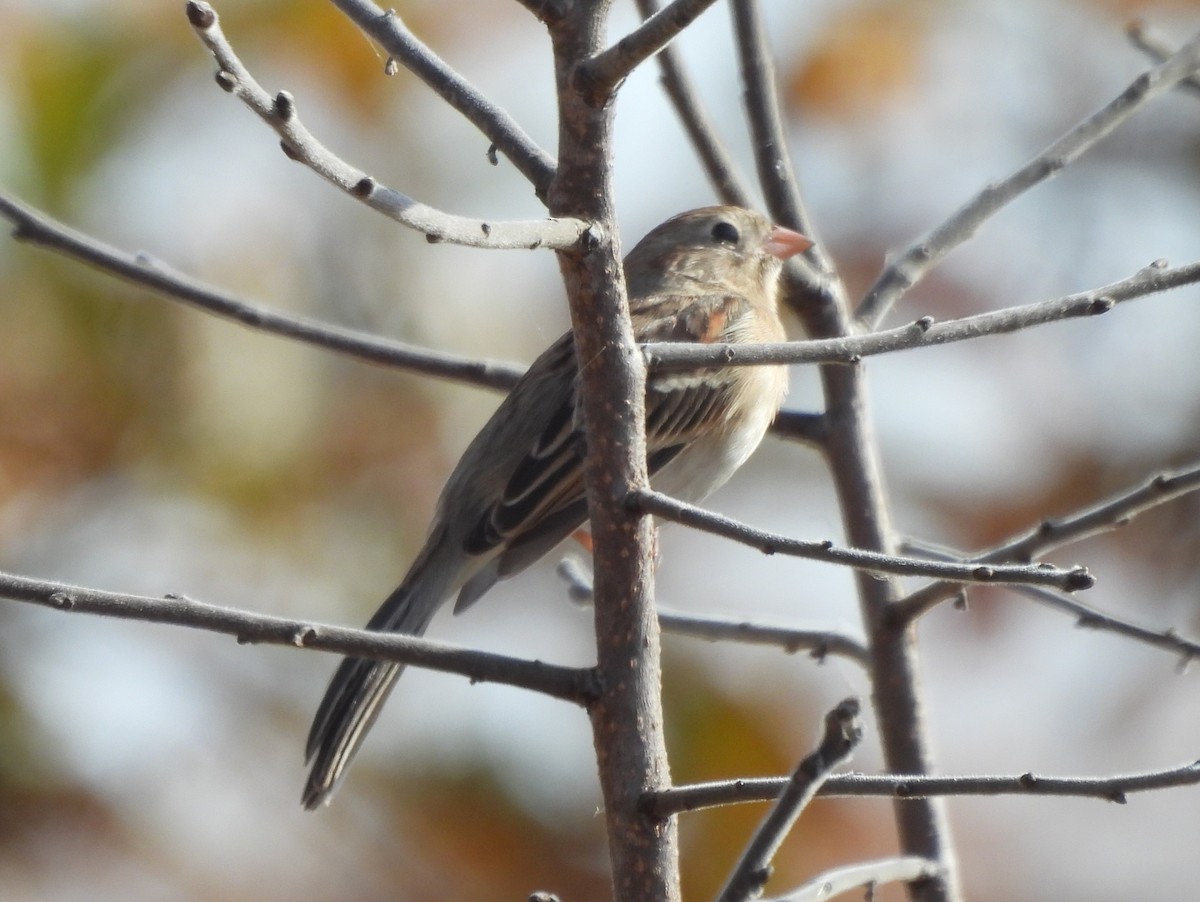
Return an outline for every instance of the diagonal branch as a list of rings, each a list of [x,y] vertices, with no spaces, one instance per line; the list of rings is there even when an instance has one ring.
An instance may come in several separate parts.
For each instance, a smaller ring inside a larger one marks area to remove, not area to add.
[[[849,543],[882,555],[892,551],[891,531],[875,444],[872,438],[862,367],[826,367],[820,374],[825,398],[826,430],[822,448],[830,467]],[[911,633],[886,631],[881,615],[898,593],[896,581],[862,569],[855,574],[860,609],[871,657],[869,671],[885,760],[899,771],[926,773],[931,766],[922,716],[916,645]],[[815,235],[791,169],[770,51],[756,0],[731,0],[749,123],[761,183],[769,209],[776,220]],[[837,270],[821,246],[791,260],[782,285],[784,300],[800,317],[811,334],[819,338],[845,339],[852,334],[845,289]],[[948,902],[959,897],[952,845],[944,809],[935,802],[923,802],[895,809],[901,851],[939,862],[941,875],[912,894],[914,899]]]
[[[730,539],[757,548],[765,554],[777,553],[848,566],[864,571],[909,576],[936,576],[956,582],[998,584],[1012,583],[1050,586],[1068,591],[1078,591],[1092,587],[1094,580],[1086,568],[1079,566],[1066,570],[1047,564],[1012,566],[942,561],[902,557],[854,548],[839,548],[830,541],[804,541],[754,528],[740,522],[686,503],[652,490],[633,490],[626,497],[626,504],[645,513]]]
[[[1059,591],[1042,587],[1013,585],[1010,589],[1044,606],[1075,617],[1079,628],[1101,631],[1125,637],[1178,655],[1180,671],[1185,670],[1193,660],[1200,657],[1200,641],[1183,636],[1175,627],[1153,628],[1110,614]],[[950,599],[966,600],[963,585],[939,581],[928,585],[897,602],[893,612],[898,622],[910,622]]]
[[[1061,777],[1038,775],[1029,772],[1017,775],[942,776],[841,774],[828,778],[817,794],[821,798],[878,797],[901,799],[917,799],[947,796],[1054,796],[1088,798],[1124,804],[1129,794],[1200,784],[1200,760],[1162,770],[1102,777]],[[728,780],[678,786],[648,795],[645,802],[647,809],[659,817],[669,817],[680,813],[727,805],[769,801],[776,799],[789,780],[785,777]]]
[[[140,252],[123,251],[65,225],[17,199],[0,192],[0,215],[14,224],[13,239],[65,256],[169,299],[265,333],[319,347],[372,363],[460,382],[464,384],[507,391],[523,373],[522,367],[502,362],[479,360],[419,347],[299,315],[277,311],[202,282]],[[821,415],[781,410],[771,430],[778,436],[820,446],[824,429]]]
[[[803,759],[790,777],[771,810],[758,828],[718,897],[718,902],[743,902],[759,895],[770,874],[771,863],[783,842],[804,809],[834,768],[848,760],[863,736],[859,720],[860,704],[858,699],[850,698],[843,701],[826,715],[824,735],[817,749]]]
[[[1116,304],[1200,282],[1200,262],[1168,269],[1163,261],[1156,261],[1128,278],[1091,290],[1044,301],[941,322],[926,316],[899,327],[861,335],[782,343],[733,345],[723,344],[651,343],[642,345],[648,366],[656,369],[752,365],[829,363],[856,363],[864,357],[951,343],[1014,332],[1067,319],[1099,315],[1110,311]]]
[[[712,6],[715,0],[675,0],[648,17],[640,26],[617,42],[581,64],[576,71],[576,78],[585,96],[598,106],[608,102],[626,77],[641,63],[664,48],[702,13]]]
[[[385,10],[368,0],[331,0],[360,29],[422,81],[484,134],[496,149],[503,153],[532,184],[537,197],[544,202],[556,172],[556,162],[502,108],[490,101],[411,33],[393,9]],[[526,5],[545,17],[559,17],[566,3],[561,0],[525,0]]]
[[[657,58],[662,74],[662,83],[680,118],[686,132],[718,197],[726,204],[747,207],[752,206],[749,192],[728,150],[720,140],[700,101],[696,88],[684,70],[682,59],[674,46],[668,45],[659,54]],[[635,0],[642,17],[648,19],[660,10],[659,0]]]
[[[1125,526],[1141,513],[1178,499],[1200,489],[1200,460],[1179,469],[1160,473],[1150,478],[1141,485],[1087,508],[1060,518],[1044,520],[1041,524],[987,552],[988,557],[1000,560],[1028,560],[1034,555]]]
[[[13,237],[94,267],[164,297],[263,332],[313,345],[374,363],[476,385],[500,389],[510,388],[523,371],[509,364],[477,360],[421,348],[293,314],[282,313],[222,291],[144,255],[125,252],[69,228],[16,199],[0,194],[0,215],[14,223]]]
[[[758,0],[732,0],[731,9],[744,89],[743,96],[756,162],[758,176],[771,216],[777,221],[814,238],[818,233],[804,205],[790,156],[779,101],[774,64],[762,19]],[[806,274],[805,282],[831,284],[837,281],[833,265],[818,242],[800,258],[814,269],[819,279]]]
[[[585,706],[598,693],[593,670],[564,667],[488,653],[393,633],[379,633],[268,615],[213,605],[174,595],[158,598],[97,590],[0,572],[0,597],[42,605],[59,611],[95,614],[124,619],[181,626],[234,636],[242,644],[267,643],[389,661],[466,676],[472,680],[512,685]]]
[[[1013,586],[1013,590],[1040,604],[1077,617],[1077,626],[1082,629],[1098,630],[1132,639],[1149,646],[1162,649],[1178,655],[1180,671],[1184,670],[1194,660],[1200,657],[1200,642],[1183,636],[1173,627],[1156,629],[1139,625],[1131,621],[1106,613],[1059,592],[1041,587],[1021,587]]]
[[[1040,553],[1126,525],[1138,514],[1200,489],[1200,463],[1194,463],[1176,471],[1160,473],[1139,486],[1075,513],[1055,519],[1047,519],[1037,526],[995,547],[971,556],[972,560],[988,562],[1029,561]],[[1035,599],[1075,613],[1083,626],[1111,630],[1179,652],[1189,657],[1195,656],[1195,644],[1178,636],[1173,630],[1155,631],[1126,622],[1083,605],[1054,600],[1055,595]],[[958,587],[939,581],[920,589],[893,605],[892,613],[899,623],[914,621],[958,592]],[[946,552],[942,559],[964,559],[955,553]]]
[[[987,186],[948,219],[912,245],[886,266],[867,293],[856,314],[857,320],[867,328],[875,327],[892,306],[951,250],[969,239],[986,220],[1022,193],[1055,175],[1089,150],[1149,102],[1167,92],[1193,75],[1200,66],[1200,37],[1199,33],[1165,61],[1137,77],[1117,98],[1073,128],[1031,161],[1006,178]]]
[[[509,222],[476,220],[445,213],[379,183],[372,177],[341,159],[322,145],[301,122],[291,95],[283,90],[273,97],[260,86],[234,52],[221,30],[216,13],[207,3],[189,0],[186,13],[195,32],[218,63],[217,84],[244,103],[280,136],[285,155],[304,164],[327,181],[379,212],[410,228],[423,233],[430,242],[446,242],[482,248],[546,248],[561,250],[573,247],[588,228],[582,221],[568,218]]]

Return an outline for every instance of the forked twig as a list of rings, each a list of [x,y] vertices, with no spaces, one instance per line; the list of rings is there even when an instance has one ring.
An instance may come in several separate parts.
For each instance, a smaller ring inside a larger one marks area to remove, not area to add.
[[[379,183],[376,179],[346,162],[323,146],[300,121],[294,99],[286,90],[271,95],[261,87],[237,56],[221,30],[217,15],[210,5],[200,0],[189,0],[186,11],[193,30],[218,62],[217,84],[240,100],[280,135],[284,151],[288,157],[304,164],[327,181],[386,216],[425,235],[432,242],[446,242],[482,248],[547,248],[561,250],[573,247],[588,228],[586,223],[568,218],[522,221],[489,221],[465,218],[440,211]]]
[[[1200,37],[1199,33],[1163,62],[1138,76],[1118,97],[1070,130],[1039,155],[1006,178],[987,186],[943,223],[917,241],[886,265],[856,311],[856,319],[867,328],[874,328],[903,294],[919,281],[951,250],[969,239],[986,220],[1021,194],[1058,173],[1088,151],[1149,102],[1193,76],[1200,65]]]
[[[769,877],[771,861],[803,810],[833,769],[848,760],[863,736],[859,720],[860,705],[857,699],[850,698],[843,701],[826,715],[824,735],[817,749],[802,760],[775,801],[774,805],[757,830],[717,898],[718,902],[741,902],[758,895]]]

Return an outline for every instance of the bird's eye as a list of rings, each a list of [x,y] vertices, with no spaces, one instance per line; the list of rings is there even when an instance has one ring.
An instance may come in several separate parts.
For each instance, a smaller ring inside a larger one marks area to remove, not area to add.
[[[731,223],[727,221],[720,221],[713,226],[711,234],[716,241],[727,244],[736,245],[740,239],[740,235],[738,229]]]

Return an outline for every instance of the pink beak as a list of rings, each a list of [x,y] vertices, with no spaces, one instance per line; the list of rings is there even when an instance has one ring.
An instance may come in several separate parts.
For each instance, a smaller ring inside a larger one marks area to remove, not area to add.
[[[768,253],[782,260],[787,259],[810,248],[815,243],[803,234],[777,225],[772,228],[764,247]]]

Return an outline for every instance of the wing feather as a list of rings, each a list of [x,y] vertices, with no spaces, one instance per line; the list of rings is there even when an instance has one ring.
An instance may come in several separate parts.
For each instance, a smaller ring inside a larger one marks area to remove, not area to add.
[[[583,464],[585,446],[581,416],[577,406],[578,377],[573,344],[568,335],[562,341],[562,354],[553,358],[561,378],[570,378],[572,387],[549,417],[532,448],[514,468],[498,500],[482,513],[462,545],[469,554],[481,555],[503,546],[499,570],[503,576],[518,571],[587,521]],[[646,395],[648,460],[651,476],[676,456],[687,444],[720,424],[735,397],[738,385],[736,374],[727,369],[711,368],[657,374],[651,378]],[[734,294],[718,294],[701,296],[667,295],[634,301],[634,323],[639,341],[725,342],[735,337],[749,309],[748,301]]]

